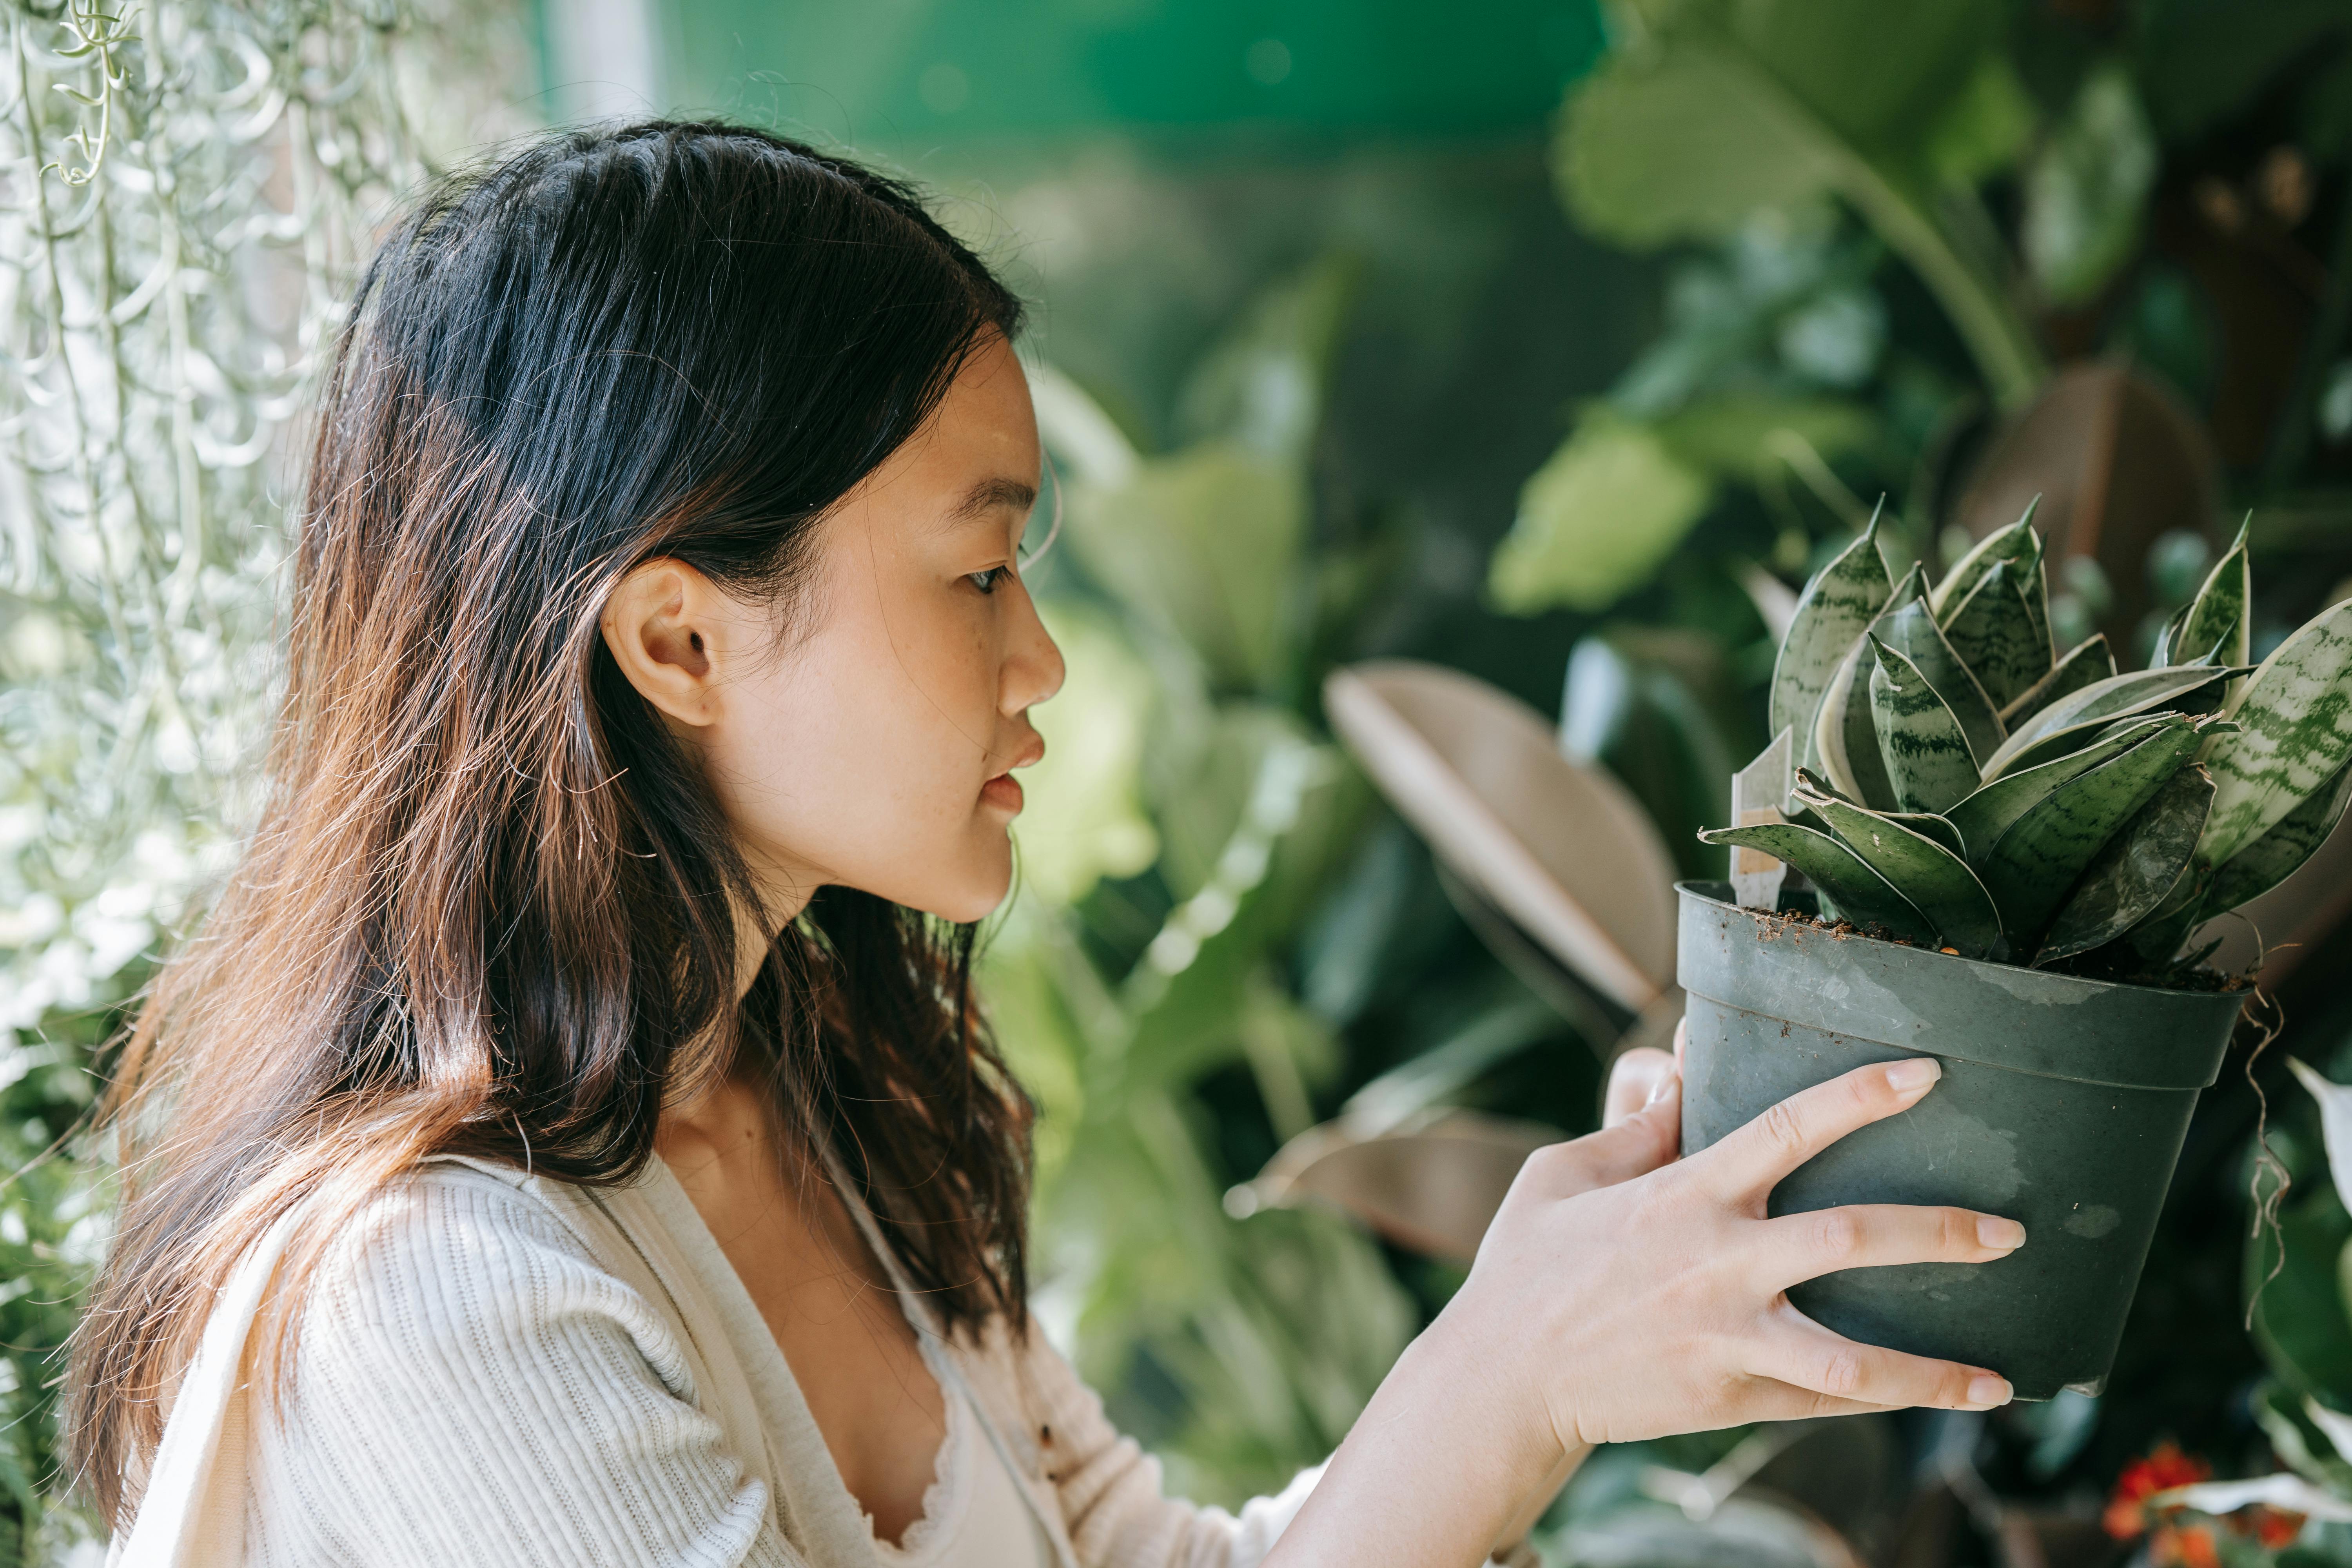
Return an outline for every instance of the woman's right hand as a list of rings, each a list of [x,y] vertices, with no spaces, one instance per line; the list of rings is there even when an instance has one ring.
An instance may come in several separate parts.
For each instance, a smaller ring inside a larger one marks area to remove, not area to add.
[[[1790,1098],[1705,1151],[1678,1160],[1679,1078],[1667,1078],[1646,1107],[1600,1132],[1539,1151],[1527,1162],[1486,1236],[1467,1280],[1382,1386],[1339,1452],[1277,1558],[1285,1563],[1327,1561],[1325,1547],[1354,1543],[1327,1560],[1368,1565],[1478,1561],[1518,1502],[1579,1447],[1754,1422],[1919,1405],[1979,1410],[2007,1403],[2011,1386],[1994,1371],[1855,1343],[1807,1319],[1787,1300],[1788,1288],[1832,1270],[1905,1264],[1993,1262],[2025,1241],[2014,1220],[1958,1208],[1865,1205],[1770,1217],[1767,1199],[1780,1179],[1848,1133],[1918,1103],[1941,1074],[1932,1058],[1864,1067]]]
[[[1559,1446],[1628,1440],[1751,1422],[1914,1405],[1983,1410],[2008,1402],[2010,1385],[1994,1371],[1855,1343],[1808,1320],[1787,1300],[1789,1287],[1837,1269],[1930,1262],[1986,1263],[2007,1256],[2026,1239],[2016,1221],[1958,1208],[1876,1205],[1768,1216],[1768,1195],[1782,1178],[1847,1133],[1918,1103],[1941,1076],[1938,1063],[1924,1058],[1863,1068],[1790,1097],[1705,1151],[1676,1161],[1679,1079],[1641,1111],[1603,1132],[1540,1151],[1527,1163],[1486,1237],[1469,1279],[1432,1330],[1522,1389],[1515,1415]]]

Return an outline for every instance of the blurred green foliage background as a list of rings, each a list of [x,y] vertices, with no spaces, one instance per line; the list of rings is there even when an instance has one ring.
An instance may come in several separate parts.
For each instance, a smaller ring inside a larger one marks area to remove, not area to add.
[[[1948,556],[2020,482],[2057,489],[2087,525],[2059,545],[2062,637],[2104,625],[2127,648],[2196,586],[2223,517],[2249,510],[2273,628],[2352,590],[2352,10],[2337,0],[1524,0],[1444,9],[1374,0],[546,1],[383,24],[393,97],[434,79],[439,48],[475,63],[442,82],[465,110],[417,119],[419,166],[476,156],[527,121],[663,111],[736,117],[878,161],[921,184],[1036,307],[1025,352],[1064,489],[1067,531],[1032,579],[1071,668],[1019,832],[1022,889],[988,932],[985,994],[1006,1048],[1039,1102],[1038,1313],[1184,1491],[1226,1503],[1278,1485],[1336,1443],[1398,1351],[1462,1279],[1324,1210],[1258,1209],[1234,1196],[1290,1138],[1370,1098],[1391,1116],[1447,1103],[1583,1130],[1622,1017],[1596,1005],[1571,1024],[1487,952],[1445,897],[1429,857],[1331,741],[1318,694],[1335,665],[1410,656],[1470,671],[1525,700],[1642,799],[1686,876],[1721,870],[1694,832],[1721,819],[1726,776],[1759,746],[1775,615],[1883,496],[1900,551]],[[166,941],[181,898],[235,826],[233,704],[188,694],[188,743],[132,702],[162,637],[108,617],[109,571],[22,543],[88,526],[37,486],[0,583],[0,1157],[26,1169],[0,1199],[1,1334],[9,1351],[0,1519],[33,1530],[51,1482],[54,1356],[94,1247],[89,1163],[36,1157],[89,1101],[90,1052]],[[2245,1191],[2276,1047],[2207,1097],[2111,1389],[1982,1422],[1904,1418],[1656,1445],[1596,1460],[1541,1537],[1553,1563],[2084,1563],[2172,1549],[2105,1533],[2099,1506],[2126,1463],[2168,1436],[2235,1474],[2270,1468],[2275,1434],[2250,1403],[2269,1340],[2243,1327]],[[280,497],[236,476],[272,471],[164,431],[120,472],[158,582],[173,582],[178,453],[241,554],[211,537],[200,607],[266,586]],[[2342,936],[2323,921],[2284,999],[2290,1047],[2327,1062],[2352,1036]],[[320,5],[270,46],[356,36],[352,18]],[[284,403],[304,363],[289,352],[236,391]],[[2316,1133],[2294,1104],[2277,1146],[2308,1177]],[[353,138],[337,167],[398,184],[382,146]],[[46,318],[22,296],[14,353],[32,356]],[[278,11],[230,3],[201,25],[252,26]],[[349,258],[304,261],[323,300]],[[267,647],[231,617],[221,658]],[[220,328],[287,343],[284,323]]]

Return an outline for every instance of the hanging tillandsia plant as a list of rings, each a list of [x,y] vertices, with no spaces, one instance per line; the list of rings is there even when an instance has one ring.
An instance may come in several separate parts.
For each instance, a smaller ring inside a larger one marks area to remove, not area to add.
[[[2159,637],[2150,668],[2120,674],[2103,636],[2059,656],[2052,645],[2042,547],[2028,516],[1983,540],[1931,589],[1920,566],[1897,582],[1885,570],[1874,524],[1809,584],[1780,653],[1769,702],[1787,776],[1783,822],[1753,823],[1702,836],[1779,858],[1814,883],[1825,916],[1964,956],[2031,964],[2105,978],[2180,979],[2211,950],[2181,951],[2200,924],[2270,889],[2304,862],[2339,821],[2352,795],[2352,601],[2336,605],[2296,631],[2258,668],[2250,663],[2250,572],[2244,532]]]
[[[526,128],[505,110],[527,58],[520,21],[508,5],[399,0],[356,5],[306,0],[12,0],[0,10],[11,52],[0,72],[0,1562],[47,1561],[63,1550],[71,1518],[51,1509],[54,1352],[70,1327],[83,1270],[102,1241],[89,1165],[44,1154],[89,1100],[89,1054],[247,810],[237,786],[270,721],[276,596],[289,530],[282,507],[310,379],[331,337],[373,221],[446,150]]]
[[[101,1005],[146,952],[240,812],[231,784],[260,738],[272,683],[267,648],[286,531],[280,506],[290,428],[376,215],[427,171],[419,122],[496,134],[471,103],[499,102],[502,7],[424,16],[406,0],[364,5],[69,0],[5,8],[12,53],[0,85],[0,1047],[30,1031],[49,1010]]]

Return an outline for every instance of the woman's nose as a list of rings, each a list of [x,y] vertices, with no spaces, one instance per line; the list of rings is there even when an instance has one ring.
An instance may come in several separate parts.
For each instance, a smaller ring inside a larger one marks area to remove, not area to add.
[[[1066,672],[1064,658],[1055,642],[1046,630],[1024,585],[1020,592],[1020,609],[1001,679],[1001,708],[1008,717],[1052,698],[1062,687]]]

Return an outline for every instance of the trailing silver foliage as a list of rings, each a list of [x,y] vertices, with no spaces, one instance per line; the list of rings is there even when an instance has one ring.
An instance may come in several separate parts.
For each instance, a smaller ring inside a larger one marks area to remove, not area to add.
[[[6,7],[11,53],[0,91],[0,1051],[52,1011],[103,1004],[157,941],[245,813],[235,786],[263,742],[274,680],[269,650],[298,415],[375,218],[428,171],[434,142],[521,128],[497,111],[521,35],[507,7],[442,1],[223,0],[64,1]]]

